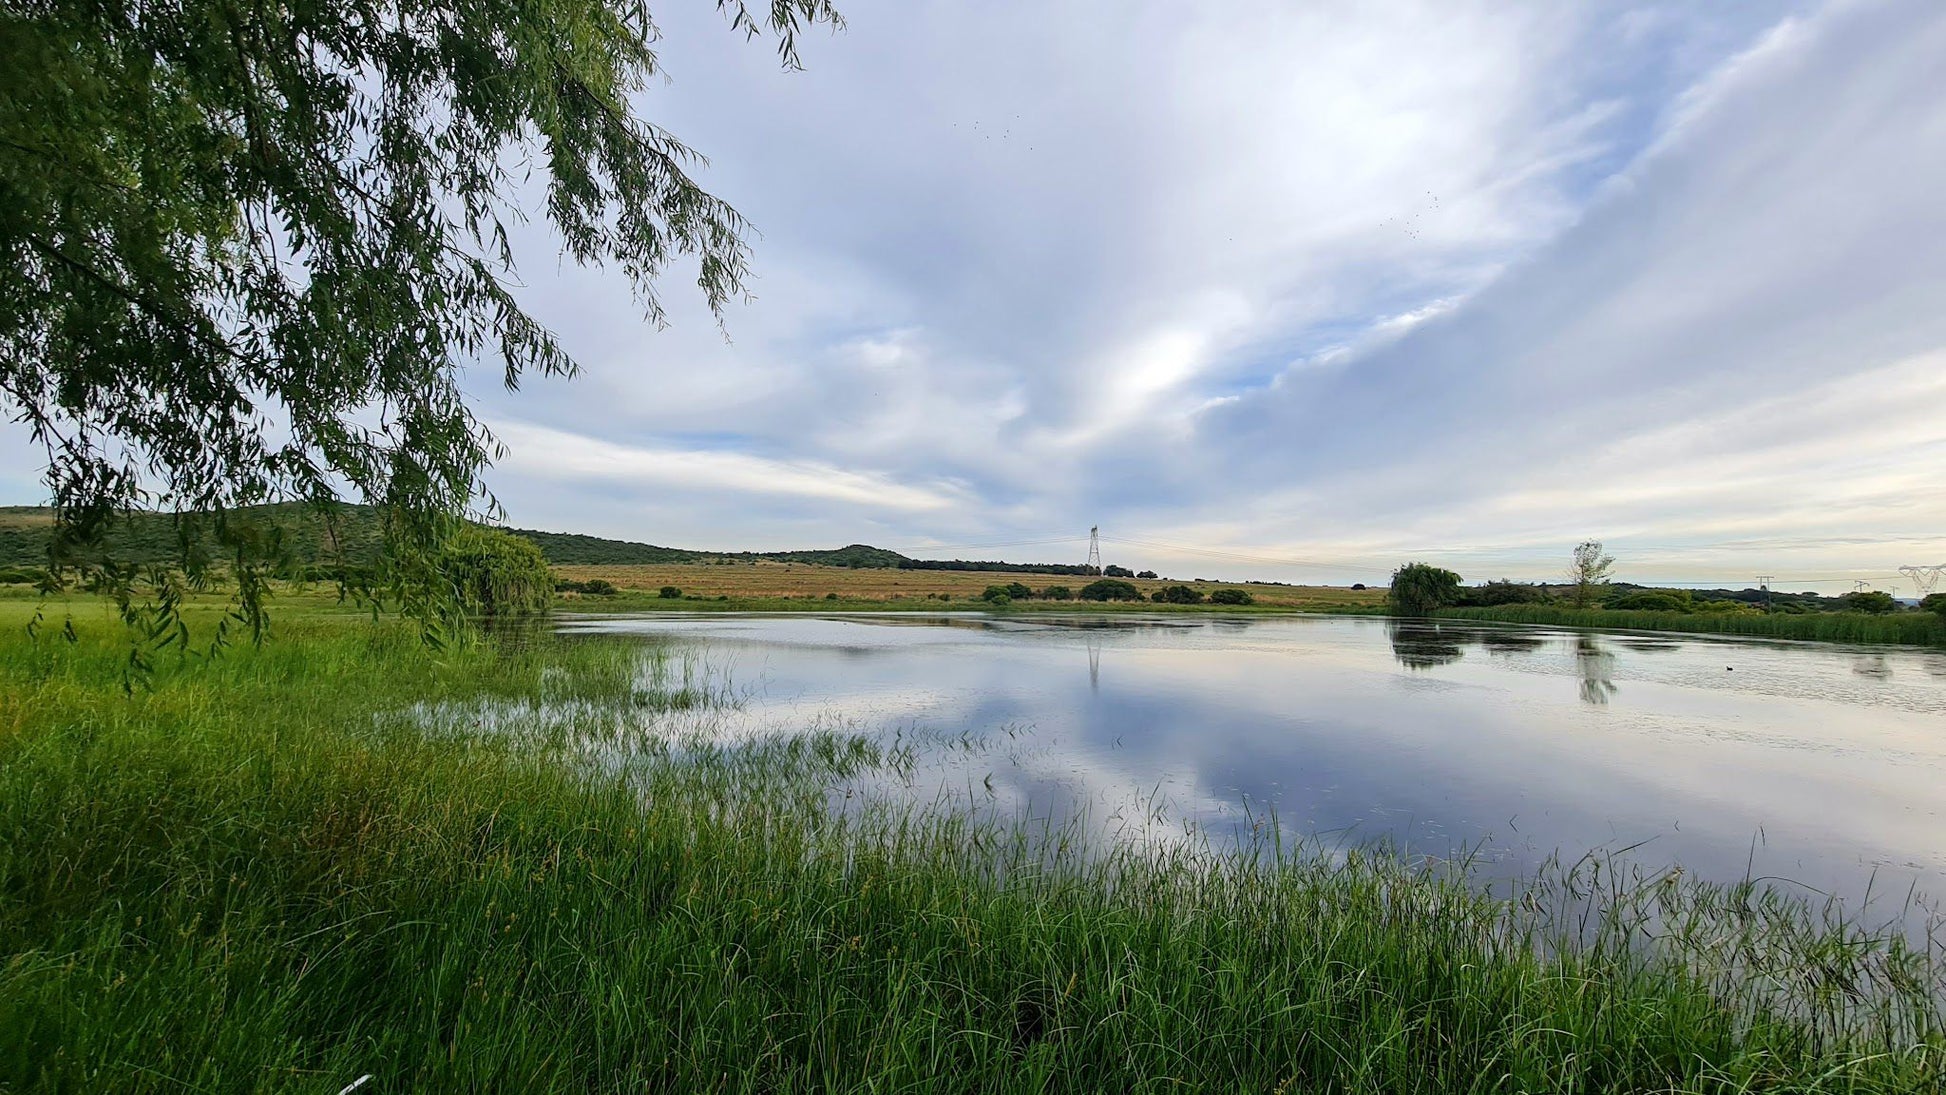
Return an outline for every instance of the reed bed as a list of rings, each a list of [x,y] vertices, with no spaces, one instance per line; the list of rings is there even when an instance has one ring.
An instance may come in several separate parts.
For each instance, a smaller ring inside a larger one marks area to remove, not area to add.
[[[1585,609],[1552,605],[1510,605],[1443,609],[1437,615],[1446,618],[1553,626],[1702,633],[1812,641],[1946,646],[1946,621],[1931,612],[1904,612],[1880,616],[1860,613],[1748,614],[1689,613],[1635,610]]]
[[[731,743],[667,729],[670,715],[728,701],[650,647],[546,638],[433,651],[384,623],[284,614],[270,646],[158,662],[147,688],[123,695],[120,646],[106,629],[30,641],[8,626],[0,650],[0,1091],[334,1092],[369,1074],[360,1091],[691,1091],[1928,1092],[1943,1078],[1938,940],[1876,930],[1761,888],[1630,879],[1582,863],[1509,894],[1489,894],[1458,867],[1361,852],[1328,858],[1266,838],[1231,847],[1105,845],[1004,817],[890,806],[831,812],[830,790],[898,758],[873,741],[829,732]]]

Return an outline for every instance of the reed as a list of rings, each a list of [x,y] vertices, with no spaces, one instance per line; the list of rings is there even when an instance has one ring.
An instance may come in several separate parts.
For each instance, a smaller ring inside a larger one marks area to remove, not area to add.
[[[1946,645],[1946,621],[1931,612],[1905,612],[1886,615],[1855,613],[1753,614],[1731,613],[1688,613],[1638,610],[1582,609],[1565,606],[1529,604],[1445,609],[1437,615],[1447,618],[1554,626],[1684,632],[1816,641],[1926,645]]]

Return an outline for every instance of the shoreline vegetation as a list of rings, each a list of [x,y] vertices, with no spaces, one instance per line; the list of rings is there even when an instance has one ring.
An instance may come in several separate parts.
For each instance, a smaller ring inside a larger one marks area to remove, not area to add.
[[[1372,850],[1324,857],[1262,839],[1231,846],[1095,845],[1018,819],[875,803],[833,813],[827,799],[858,775],[901,763],[876,740],[828,732],[728,743],[660,721],[673,711],[704,727],[712,704],[654,643],[535,634],[431,649],[403,622],[286,605],[266,646],[158,657],[143,688],[122,692],[126,640],[111,618],[76,612],[76,638],[24,631],[31,606],[0,605],[0,1090],[333,1092],[369,1073],[369,1090],[1028,1090],[1917,1092],[1940,1089],[1946,973],[1937,933],[1920,942],[1753,884],[1714,887],[1676,874],[1633,880],[1583,866],[1490,895],[1454,866]]]
[[[1914,611],[1888,615],[1849,612],[1741,614],[1723,613],[1692,613],[1606,608],[1579,608],[1563,605],[1527,604],[1446,608],[1436,611],[1433,620],[1456,620],[1604,630],[1627,630],[1827,642],[1929,646],[1946,646],[1946,620],[1934,613]]]

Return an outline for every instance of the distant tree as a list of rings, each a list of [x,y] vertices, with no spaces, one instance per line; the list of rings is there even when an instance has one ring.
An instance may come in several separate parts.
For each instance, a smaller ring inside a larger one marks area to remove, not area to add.
[[[1164,587],[1154,592],[1151,597],[1152,601],[1159,603],[1182,604],[1199,604],[1205,599],[1202,593],[1186,585],[1177,584]]]
[[[1935,593],[1926,596],[1921,601],[1919,606],[1922,610],[1929,611],[1946,618],[1946,593]]]
[[[1366,584],[1361,582],[1362,583],[1353,583],[1350,588],[1355,591],[1363,591],[1368,588]]]
[[[1090,583],[1082,588],[1078,595],[1081,599],[1095,601],[1142,601],[1143,597],[1140,591],[1129,582],[1111,578],[1103,578]]]
[[[1157,572],[1150,570],[1144,570],[1136,574],[1136,578],[1153,580],[1158,578]]]
[[[1136,576],[1134,572],[1118,565],[1111,564],[1103,567],[1103,574],[1110,578],[1131,578]]]
[[[1044,588],[1041,593],[1041,597],[1050,600],[1071,600],[1074,596],[1073,592],[1068,586],[1055,585]]]
[[[1427,616],[1441,608],[1458,603],[1461,596],[1461,577],[1455,572],[1425,563],[1409,563],[1399,568],[1393,574],[1388,598],[1395,614],[1409,616]]]
[[[1844,595],[1842,602],[1847,611],[1860,612],[1877,615],[1895,612],[1900,606],[1890,593],[1877,590],[1855,591]]]
[[[980,596],[981,600],[989,602],[1003,602],[1011,599],[1010,586],[1002,585],[988,585]]]
[[[1599,587],[1607,583],[1615,561],[1611,555],[1605,554],[1601,541],[1589,540],[1577,545],[1572,554],[1568,578],[1574,589],[1574,601],[1577,607],[1587,607],[1598,600]]]
[[[1005,589],[1008,596],[1016,600],[1031,599],[1034,595],[1034,591],[1026,585],[1017,581],[1006,584]]]
[[[677,599],[682,596],[681,589],[672,585],[661,586],[658,592],[658,596],[663,599]]]
[[[1254,602],[1253,596],[1246,591],[1232,588],[1225,588],[1212,591],[1209,595],[1208,599],[1211,604],[1230,605],[1248,605]]]

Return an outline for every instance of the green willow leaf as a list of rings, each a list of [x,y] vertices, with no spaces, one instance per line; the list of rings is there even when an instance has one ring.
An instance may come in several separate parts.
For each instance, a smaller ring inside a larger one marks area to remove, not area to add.
[[[528,373],[571,376],[576,367],[549,332],[521,309],[506,222],[529,173],[542,185],[545,212],[569,258],[624,271],[649,322],[664,321],[654,282],[679,257],[696,262],[702,295],[716,312],[743,293],[749,258],[745,221],[691,178],[698,155],[633,112],[630,99],[659,71],[655,25],[643,4],[611,0],[0,0],[0,406],[27,425],[43,451],[59,525],[51,565],[111,594],[154,643],[180,641],[179,599],[220,572],[235,585],[241,620],[262,635],[264,578],[276,569],[278,537],[234,512],[266,500],[367,501],[385,509],[389,565],[376,582],[428,620],[450,599],[429,567],[460,516],[493,506],[480,478],[496,449],[456,384],[462,364],[498,359],[510,390]],[[103,533],[122,513],[154,507],[182,514],[176,577],[144,576],[102,554]],[[828,0],[719,1],[733,30],[774,39],[785,66],[798,64],[797,37],[817,23],[840,24]]]

